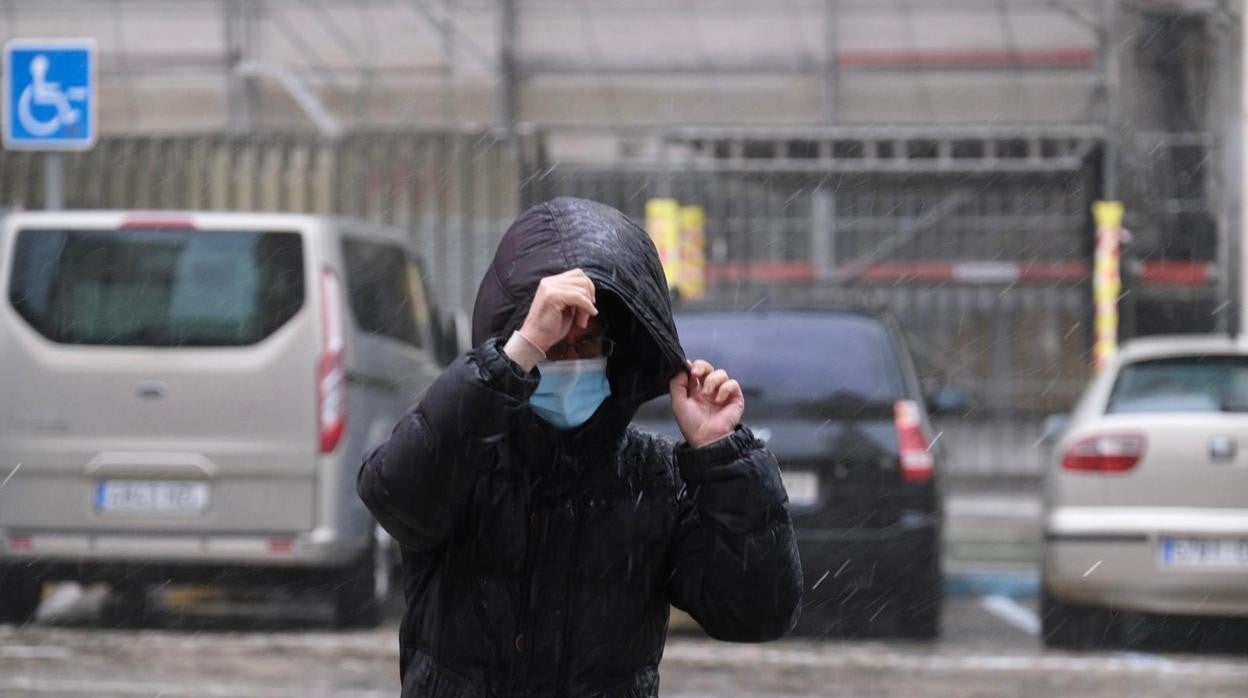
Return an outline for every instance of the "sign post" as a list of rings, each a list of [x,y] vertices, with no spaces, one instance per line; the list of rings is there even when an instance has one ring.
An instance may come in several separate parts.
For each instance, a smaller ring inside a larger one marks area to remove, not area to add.
[[[681,206],[680,213],[681,232],[680,237],[680,282],[678,287],[682,298],[688,300],[700,300],[706,296],[706,235],[705,231],[706,217],[705,211],[700,205]]]
[[[60,152],[89,150],[94,146],[98,131],[98,96],[96,48],[93,40],[39,39],[13,39],[5,45],[3,67],[3,146],[8,150],[45,151],[44,188],[45,209],[63,207],[63,165]]]

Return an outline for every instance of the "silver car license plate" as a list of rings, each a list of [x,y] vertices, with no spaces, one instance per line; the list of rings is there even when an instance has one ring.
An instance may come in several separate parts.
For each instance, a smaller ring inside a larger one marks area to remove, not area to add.
[[[109,514],[163,515],[167,514],[196,515],[206,511],[210,502],[210,490],[207,482],[185,481],[104,480],[97,484],[95,504],[98,511]]]
[[[815,504],[818,499],[818,477],[816,473],[805,471],[782,471],[782,480],[791,504],[795,506],[807,506]]]
[[[1170,567],[1203,567],[1248,568],[1248,539],[1230,538],[1163,537],[1160,542],[1161,563]]]

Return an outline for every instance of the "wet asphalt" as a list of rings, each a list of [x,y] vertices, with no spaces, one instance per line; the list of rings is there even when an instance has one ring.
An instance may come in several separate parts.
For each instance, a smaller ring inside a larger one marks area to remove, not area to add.
[[[662,695],[680,698],[833,696],[994,698],[1232,696],[1248,696],[1248,629],[1239,624],[1158,621],[1136,633],[1131,645],[1080,654],[1044,649],[1039,641],[1034,599],[967,595],[947,601],[942,638],[934,642],[904,641],[881,636],[792,639],[765,645],[736,645],[712,641],[691,630],[672,633],[662,667]],[[0,695],[6,698],[67,697],[119,698],[136,696],[270,698],[302,696],[385,697],[398,695],[397,608],[381,628],[346,632],[330,628],[328,610],[301,599],[176,599],[138,618],[113,619],[101,612],[105,591],[64,586],[51,591],[38,621],[24,627],[0,626]]]

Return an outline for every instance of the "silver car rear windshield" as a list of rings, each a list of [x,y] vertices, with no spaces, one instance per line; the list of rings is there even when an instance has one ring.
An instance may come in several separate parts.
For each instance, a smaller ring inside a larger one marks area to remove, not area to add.
[[[302,237],[294,232],[238,232],[179,230],[29,230],[17,233],[8,293],[9,303],[31,327],[53,342],[80,345],[179,347],[243,346],[258,343],[291,319],[304,303],[305,289]]]
[[[1248,357],[1222,355],[1218,356],[1192,356],[1141,361],[1124,366],[1118,375],[1105,411],[1112,414],[1161,412],[1248,412]]]

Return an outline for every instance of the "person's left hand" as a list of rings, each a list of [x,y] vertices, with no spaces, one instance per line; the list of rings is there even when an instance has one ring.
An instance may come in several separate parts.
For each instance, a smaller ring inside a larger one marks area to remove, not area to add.
[[[697,360],[689,363],[689,370],[678,374],[669,384],[673,413],[679,427],[687,442],[695,448],[707,445],[732,434],[743,416],[745,404],[743,392],[739,383],[722,370],[717,370],[707,361]]]

